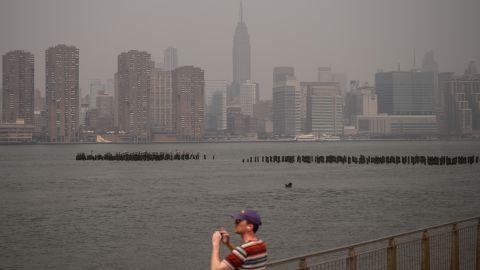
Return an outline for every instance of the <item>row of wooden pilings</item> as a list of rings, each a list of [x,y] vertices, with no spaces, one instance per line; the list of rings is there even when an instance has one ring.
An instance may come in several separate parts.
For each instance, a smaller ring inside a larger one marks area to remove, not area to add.
[[[118,152],[113,154],[109,152],[102,154],[93,154],[93,151],[89,154],[81,153],[76,153],[76,160],[80,161],[93,160],[123,161],[164,161],[199,160],[203,157],[204,161],[208,158],[206,154],[184,152],[180,152]],[[211,159],[215,159],[214,154]]]
[[[265,155],[263,156],[253,156],[241,159],[243,163],[306,163],[329,164],[359,164],[363,165],[372,164],[377,165],[381,164],[408,165],[442,166],[461,165],[469,165],[478,164],[480,161],[478,155],[464,156],[445,156],[417,155],[409,156],[387,155],[372,156],[360,155],[359,156],[353,155]]]

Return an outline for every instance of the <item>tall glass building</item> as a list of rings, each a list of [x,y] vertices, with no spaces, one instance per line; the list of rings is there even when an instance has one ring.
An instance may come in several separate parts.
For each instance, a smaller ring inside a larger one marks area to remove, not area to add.
[[[206,130],[215,131],[221,131],[227,129],[227,113],[226,102],[227,86],[227,82],[223,80],[206,80],[205,83],[205,126]]]
[[[323,134],[339,136],[343,135],[343,105],[344,101],[341,92],[339,84],[334,82],[328,83],[320,83],[323,85],[313,85],[307,89],[307,108],[306,112],[307,116],[306,123],[307,132],[321,135]]]
[[[384,72],[376,73],[375,78],[375,87],[378,98],[378,112],[393,115],[432,115],[434,112],[433,98],[437,82],[435,72],[426,72],[413,70],[411,71],[402,71]]]
[[[300,83],[293,76],[289,76],[285,81],[276,82],[273,89],[273,135],[292,137],[301,132],[301,122],[300,115],[301,117],[300,90]]]

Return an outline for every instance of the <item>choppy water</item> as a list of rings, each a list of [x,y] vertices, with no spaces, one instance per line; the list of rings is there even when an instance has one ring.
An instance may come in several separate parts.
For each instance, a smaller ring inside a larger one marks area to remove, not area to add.
[[[467,217],[480,215],[480,166],[437,167],[380,165],[249,164],[240,162],[242,157],[265,154],[443,154],[456,155],[480,154],[480,142],[365,142],[291,143],[174,144],[140,145],[68,145],[0,146],[0,269],[208,269],[211,249],[211,234],[216,227],[223,226],[231,230],[233,224],[228,214],[248,206],[261,212],[264,223],[258,235],[267,242],[270,260],[282,258]],[[100,153],[122,151],[198,151],[216,156],[215,161],[140,162],[74,161],[74,153],[91,151]],[[293,189],[284,189],[286,182],[293,182]],[[238,235],[232,239],[239,244]]]

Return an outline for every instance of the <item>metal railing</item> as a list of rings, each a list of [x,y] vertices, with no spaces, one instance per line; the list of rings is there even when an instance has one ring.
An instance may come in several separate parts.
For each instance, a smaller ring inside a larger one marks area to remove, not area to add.
[[[371,270],[409,270],[413,269],[424,270],[436,270],[440,269],[451,270],[480,270],[480,216],[439,225],[363,242],[327,250],[294,257],[271,262],[267,264],[267,269],[280,270],[322,270],[327,269],[360,270],[366,269]]]

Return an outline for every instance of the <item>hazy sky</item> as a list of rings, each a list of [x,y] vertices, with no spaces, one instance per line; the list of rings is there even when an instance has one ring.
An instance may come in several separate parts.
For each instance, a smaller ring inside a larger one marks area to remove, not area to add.
[[[470,60],[480,61],[480,0],[245,0],[245,15],[251,39],[252,53],[252,78],[261,84],[261,99],[270,99],[273,67],[279,65],[290,65],[295,67],[297,77],[301,80],[316,80],[316,70],[318,66],[331,66],[335,72],[346,72],[349,79],[373,82],[374,74],[377,69],[391,70],[397,68],[397,62],[404,69],[411,68],[413,60],[413,48],[417,53],[417,62],[420,66],[424,52],[433,48],[441,71],[463,72]],[[204,68],[208,79],[222,79],[231,80],[233,35],[238,18],[239,0],[44,0],[0,0],[0,51],[2,55],[11,50],[22,49],[35,53],[36,87],[44,91],[44,67],[45,49],[60,43],[77,46],[80,50],[80,83],[83,93],[87,93],[90,79],[99,78],[105,80],[112,77],[117,67],[117,54],[132,49],[144,50],[152,54],[154,59],[163,59],[163,50],[170,45],[179,48],[179,65],[194,65]]]

